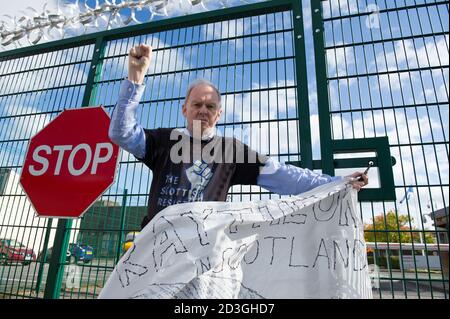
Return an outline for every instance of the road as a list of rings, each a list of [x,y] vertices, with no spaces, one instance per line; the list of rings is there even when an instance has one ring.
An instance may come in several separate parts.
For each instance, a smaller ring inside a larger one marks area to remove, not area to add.
[[[389,273],[385,271],[380,273],[379,278],[389,278],[378,280],[378,288],[373,287],[373,295],[374,299],[448,299],[449,295],[448,291],[449,287],[447,281],[444,289],[441,276],[436,274],[418,273],[405,273],[404,276],[399,272]],[[89,299],[96,298],[114,267],[114,260],[110,259],[95,259],[89,264],[66,265],[62,283],[61,294],[60,298],[75,299]],[[29,298],[41,297],[43,299],[48,269],[48,264],[43,264],[42,279],[40,285],[39,294],[36,295],[37,286],[39,285],[39,268],[42,263],[34,262],[29,265],[13,264],[5,265],[0,266],[0,298],[14,298],[18,297]],[[430,285],[430,278],[433,280]]]
[[[48,263],[42,264],[39,262],[34,262],[29,265],[16,264],[0,265],[0,299],[10,297],[15,298],[16,296],[43,297],[49,265]],[[64,271],[61,288],[62,298],[66,295],[73,297],[74,295],[83,298],[92,298],[99,293],[103,284],[108,278],[114,266],[114,261],[110,259],[94,260],[87,264],[79,263],[75,265],[71,264],[66,265]],[[43,266],[41,280],[39,280],[40,266]],[[35,293],[39,287],[39,295]]]
[[[449,283],[448,278],[445,282],[440,274],[434,274],[409,272],[402,274],[401,272],[397,271],[390,273],[387,271],[381,271],[379,277],[382,278],[388,278],[386,279],[381,279],[377,285],[372,289],[374,299],[449,299]]]

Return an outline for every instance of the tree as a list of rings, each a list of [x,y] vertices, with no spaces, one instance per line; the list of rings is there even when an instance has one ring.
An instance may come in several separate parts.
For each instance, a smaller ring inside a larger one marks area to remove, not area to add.
[[[417,230],[417,228],[410,228],[410,219],[412,224],[414,219],[409,217],[406,215],[400,215],[394,210],[390,210],[384,215],[375,216],[372,224],[365,224],[364,226],[366,242],[370,242],[411,243],[420,243],[420,232],[411,232],[408,230]],[[426,243],[435,243],[435,238],[428,232],[424,234]]]

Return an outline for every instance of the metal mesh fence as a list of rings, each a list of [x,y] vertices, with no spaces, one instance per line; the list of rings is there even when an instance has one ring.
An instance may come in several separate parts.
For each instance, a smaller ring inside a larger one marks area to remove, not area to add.
[[[139,113],[139,119],[143,126],[148,128],[167,127],[184,127],[185,123],[181,110],[187,88],[190,82],[198,78],[210,79],[221,90],[223,109],[222,118],[218,125],[220,134],[226,136],[234,136],[248,142],[252,141],[251,133],[260,134],[261,138],[253,146],[262,152],[292,160],[298,160],[299,148],[294,57],[293,46],[293,26],[290,12],[280,12],[270,14],[243,18],[184,28],[110,42],[107,47],[104,59],[102,80],[98,82],[97,101],[111,109],[117,98],[118,89],[126,71],[125,61],[129,48],[140,43],[147,43],[153,46],[153,60],[146,81],[147,86]],[[139,187],[134,186],[132,193],[141,196],[135,198],[137,203],[145,203],[150,181],[150,174],[128,154],[124,154],[121,169],[130,171],[126,180],[119,181],[120,187],[130,189],[141,175],[146,177],[139,180]],[[241,193],[240,187],[232,191]],[[244,191],[250,196],[250,188]]]
[[[164,22],[159,22],[117,33],[108,32],[62,44],[63,49],[49,44],[21,52],[18,57],[0,55],[0,238],[19,242],[34,251],[35,256],[24,250],[19,262],[10,262],[2,255],[0,270],[0,295],[4,298],[40,298],[51,295],[62,298],[96,298],[123,251],[128,233],[138,230],[145,215],[152,172],[128,153],[122,150],[116,182],[80,219],[56,226],[57,219],[39,219],[19,186],[19,176],[29,139],[64,109],[101,104],[110,114],[117,100],[120,84],[126,75],[128,49],[140,43],[147,43],[153,46],[153,60],[145,81],[146,89],[138,110],[138,121],[146,128],[186,126],[180,109],[188,86],[195,78],[206,78],[216,84],[222,94],[223,115],[218,125],[219,134],[236,137],[261,153],[267,154],[283,162],[294,162],[310,168],[320,168],[320,161],[312,161],[311,141],[306,65],[303,26],[300,1],[271,1],[265,4],[258,4]],[[312,35],[323,36],[323,43],[314,43],[316,69],[325,68],[326,74],[316,73],[319,108],[319,127],[330,124],[330,136],[321,133],[322,165],[327,159],[325,153],[336,141],[388,136],[391,154],[396,160],[394,172],[397,201],[380,201],[362,202],[359,208],[365,224],[369,253],[369,263],[377,267],[374,290],[376,298],[448,298],[448,159],[448,1],[377,1],[374,5],[364,1],[311,1]],[[68,245],[69,253],[56,263],[59,280],[52,277],[48,262],[58,240],[74,244],[85,244],[92,247],[94,258],[88,262],[75,258],[74,245]],[[235,186],[229,192],[228,201],[242,201],[280,197],[256,186]],[[375,168],[371,173],[371,181],[378,180]]]
[[[5,298],[36,298],[41,288],[45,287],[46,270],[41,258],[45,239],[54,237],[56,224],[52,219],[47,220],[36,217],[35,212],[19,184],[20,171],[25,155],[29,139],[64,109],[81,107],[81,101],[85,88],[87,75],[93,50],[93,46],[82,46],[76,48],[60,50],[5,60],[0,63],[0,165],[1,169],[0,206],[0,294]]]
[[[90,105],[102,105],[111,113],[118,96],[119,87],[126,74],[126,59],[130,48],[140,43],[150,44],[153,48],[153,60],[146,79],[147,87],[138,112],[138,120],[145,127],[185,127],[181,109],[189,82],[197,78],[206,78],[216,84],[222,94],[223,115],[218,127],[219,134],[238,138],[260,152],[276,157],[282,161],[300,161],[300,126],[298,112],[300,107],[307,111],[307,99],[300,106],[297,101],[297,68],[294,51],[294,27],[292,12],[286,4],[271,4],[267,10],[258,5],[217,14],[212,19],[184,19],[182,23],[166,24],[158,28],[120,35],[87,40],[98,44],[48,52],[16,59],[6,59],[1,62],[0,97],[1,108],[2,178],[0,185],[5,184],[0,203],[3,220],[0,226],[4,238],[23,239],[21,243],[32,248],[36,256],[29,265],[10,263],[2,266],[2,280],[0,290],[5,298],[43,298],[47,282],[54,238],[69,242],[67,258],[63,257],[57,265],[57,276],[55,288],[61,292],[51,291],[52,296],[63,298],[95,298],[123,252],[122,246],[129,232],[139,230],[146,208],[152,173],[131,155],[123,150],[115,183],[88,211],[82,218],[65,224],[65,238],[55,234],[56,220],[47,221],[34,217],[34,212],[21,190],[18,179],[28,140],[65,108],[85,106],[88,99]],[[274,195],[257,187],[233,186],[227,200],[247,200],[268,198]],[[93,246],[94,260],[85,263],[76,259],[72,250],[75,243]],[[29,222],[10,220],[14,216],[21,218],[25,216],[20,205],[32,216]],[[306,133],[303,139],[310,140],[309,123],[305,121]],[[35,229],[40,235],[32,235],[29,229]],[[11,229],[21,229],[20,234]]]
[[[448,20],[449,1],[353,1],[321,1],[321,8],[313,7],[312,16],[322,15],[324,47],[316,51],[316,58],[322,49],[326,57],[326,87],[318,88],[318,94],[327,94],[329,101],[329,117],[333,140],[388,136],[391,153],[398,163],[393,167],[397,202],[362,203],[360,208],[365,224],[367,241],[371,243],[372,262],[379,267],[378,280],[383,289],[377,290],[377,298],[448,298],[448,207],[449,203],[448,142],[449,51]],[[316,23],[313,33],[322,32],[320,25]]]
[[[152,46],[153,54],[151,66],[145,81],[147,87],[138,112],[138,120],[145,128],[170,127],[184,127],[185,123],[181,108],[189,83],[198,78],[204,78],[213,82],[221,92],[223,108],[222,119],[218,125],[219,135],[234,136],[248,143],[252,138],[258,142],[254,147],[281,159],[299,160],[299,133],[298,129],[293,41],[293,31],[291,11],[273,13],[175,29],[108,42],[102,60],[102,77],[96,83],[96,104],[102,104],[111,112],[117,99],[120,84],[126,75],[126,58],[131,47],[144,42]],[[111,247],[117,247],[124,238],[126,233],[139,230],[141,220],[146,211],[149,190],[153,173],[129,153],[123,151],[117,181],[104,196],[105,201],[116,203],[125,200],[127,207],[127,217],[135,219],[123,228],[113,226],[115,220],[111,218],[111,208],[107,211],[98,227],[103,246],[109,241]],[[248,200],[272,196],[266,191],[261,191],[260,187],[236,186],[229,192],[229,200]],[[110,271],[115,263],[107,261],[115,255],[104,256]],[[108,238],[104,229],[112,229]],[[88,223],[82,223],[83,227],[89,228]],[[122,233],[121,237],[117,236],[119,228]],[[125,190],[128,197],[122,197]],[[96,214],[96,220],[103,218]]]

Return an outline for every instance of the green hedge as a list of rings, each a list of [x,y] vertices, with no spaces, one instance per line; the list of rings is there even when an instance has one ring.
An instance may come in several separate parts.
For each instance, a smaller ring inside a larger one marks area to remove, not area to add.
[[[400,269],[400,264],[399,257],[397,256],[390,256],[390,265],[391,269]],[[376,265],[381,268],[388,268],[387,261],[387,257],[382,257],[378,256],[377,259]],[[375,264],[373,256],[368,256],[368,264]]]

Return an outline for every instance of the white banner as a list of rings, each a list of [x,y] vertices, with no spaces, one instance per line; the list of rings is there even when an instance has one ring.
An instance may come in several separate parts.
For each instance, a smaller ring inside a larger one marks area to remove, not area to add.
[[[136,238],[135,243],[119,261],[98,298],[324,298],[372,298],[362,223],[356,212],[356,191],[344,181],[324,185],[302,195],[275,200],[267,200],[242,203],[206,202],[187,203],[171,206],[160,212],[143,230]]]

